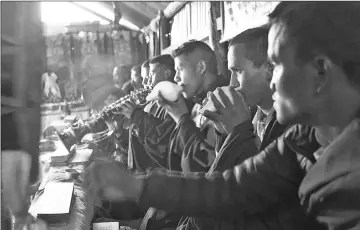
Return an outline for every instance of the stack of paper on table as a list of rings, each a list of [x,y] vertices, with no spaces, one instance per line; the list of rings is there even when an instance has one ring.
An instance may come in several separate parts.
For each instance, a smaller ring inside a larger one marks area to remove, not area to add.
[[[55,151],[57,146],[56,145],[54,141],[53,140],[45,139],[41,139],[39,142],[39,146],[40,152],[51,152]]]
[[[61,141],[58,141],[57,145],[57,149],[52,153],[50,159],[51,165],[55,165],[61,163],[67,163],[67,162],[72,156],[72,155]]]
[[[93,230],[119,230],[119,222],[103,222],[101,223],[93,223]]]
[[[42,219],[50,225],[55,226],[63,226],[67,224],[70,214],[71,207],[73,203],[74,199],[74,183],[60,182],[62,183],[50,183],[45,186],[44,193],[30,206],[29,213]]]
[[[89,161],[92,155],[93,151],[94,150],[87,148],[83,148],[85,149],[76,149],[75,152],[71,158],[70,160],[69,158],[69,163],[74,164],[80,164],[85,163]]]

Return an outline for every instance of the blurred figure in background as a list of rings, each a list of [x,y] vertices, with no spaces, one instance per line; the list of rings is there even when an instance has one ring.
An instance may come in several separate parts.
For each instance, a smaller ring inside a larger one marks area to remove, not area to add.
[[[113,79],[111,71],[111,60],[107,57],[103,57],[95,55],[87,56],[81,65],[82,69],[81,70],[83,78],[82,88],[83,98],[85,102],[89,107],[95,111],[100,111],[105,105],[104,101],[108,98],[109,94],[113,91],[114,85]]]
[[[46,45],[42,33],[42,27],[39,14],[40,2],[1,2],[1,48],[5,50],[15,49],[12,43],[6,42],[9,35],[17,41],[16,52],[1,53],[1,167],[1,229],[18,229],[26,224],[26,229],[33,230],[43,230],[48,229],[45,222],[39,219],[33,219],[28,213],[30,197],[35,192],[32,186],[39,181],[39,144],[41,122],[40,107],[42,89],[41,85],[42,81],[41,76],[45,70]],[[53,82],[57,82],[51,72],[45,75]],[[57,84],[54,89],[48,88],[50,92],[55,89],[55,95],[60,95]],[[16,34],[8,32],[17,30]],[[23,34],[20,39],[18,33]],[[16,69],[23,69],[17,72]]]
[[[134,89],[139,89],[143,88],[143,83],[142,85],[143,79],[141,75],[141,65],[137,65],[133,67],[132,66],[131,73],[131,82]]]
[[[147,88],[149,84],[149,68],[150,68],[149,66],[150,60],[148,60],[144,62],[143,63],[141,66],[141,76],[143,79],[142,83],[145,89],[146,88]]]
[[[127,94],[134,90],[134,88],[131,83],[131,72],[128,66],[124,65],[120,66],[118,66],[114,68],[113,75],[113,79],[116,87],[121,89],[125,91]]]
[[[42,75],[42,80],[44,83],[44,93],[47,98],[50,99],[50,102],[54,102],[61,99],[61,93],[58,83],[57,85],[58,78],[56,74],[53,71],[49,70]]]

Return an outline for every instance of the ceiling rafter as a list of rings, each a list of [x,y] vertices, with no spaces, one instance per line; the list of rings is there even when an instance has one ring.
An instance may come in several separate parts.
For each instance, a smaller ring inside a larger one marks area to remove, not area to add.
[[[113,19],[111,19],[103,15],[98,13],[99,12],[93,11],[93,10],[83,6],[84,5],[79,4],[76,2],[70,1],[70,3],[90,13],[100,18],[109,22],[109,23],[113,23]]]
[[[153,8],[148,5],[150,3],[146,2],[147,3],[141,2],[122,2],[134,10],[143,15],[149,18],[151,18],[156,17],[157,13],[156,9]]]
[[[101,4],[110,9],[113,9],[113,3],[117,5],[121,11],[122,17],[123,18],[129,21],[138,27],[143,28],[148,26],[152,20],[158,17],[158,10],[165,10],[169,4],[173,3],[167,1],[155,2],[148,2],[142,1],[132,2],[116,1],[110,2],[102,1]]]
[[[124,2],[115,2],[115,4],[117,4],[121,11],[122,17],[127,20],[131,22],[140,28],[142,28],[148,24],[150,20],[150,18],[148,18],[148,16],[141,14],[137,11],[128,6],[129,5],[124,4]]]

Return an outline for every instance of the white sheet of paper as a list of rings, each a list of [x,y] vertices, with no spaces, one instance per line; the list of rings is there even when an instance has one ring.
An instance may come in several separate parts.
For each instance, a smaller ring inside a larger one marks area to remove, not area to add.
[[[69,155],[69,152],[64,144],[60,141],[56,141],[55,144],[56,142],[56,147],[57,147],[55,151],[53,152],[51,156],[62,156],[66,155],[65,156]]]
[[[71,163],[81,163],[89,161],[90,158],[93,152],[93,150],[91,149],[78,149],[74,155],[73,159],[71,159]]]
[[[64,214],[69,213],[70,209],[71,201],[73,193],[74,183],[64,182],[59,183],[50,183],[45,186],[44,194],[42,196],[39,200],[37,205],[37,214]]]
[[[119,230],[119,223],[117,222],[104,222],[100,223],[93,223],[93,230]]]

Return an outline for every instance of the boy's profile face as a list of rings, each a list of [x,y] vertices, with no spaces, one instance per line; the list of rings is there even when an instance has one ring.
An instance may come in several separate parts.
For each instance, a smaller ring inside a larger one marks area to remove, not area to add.
[[[163,81],[167,80],[164,67],[160,64],[156,63],[152,64],[150,64],[149,72],[150,78],[148,84],[154,86],[160,82]]]
[[[256,67],[253,62],[246,57],[247,49],[246,44],[241,44],[232,45],[229,49],[228,56],[228,68],[231,72],[231,85],[233,86],[244,95],[249,106],[258,105],[265,96],[269,97],[270,88],[269,81],[267,78],[267,65],[265,64],[259,67]]]
[[[143,86],[146,86],[150,84],[149,81],[149,68],[143,67],[141,69],[141,76],[143,80],[142,82]]]
[[[195,61],[191,62],[192,61],[191,57],[192,53],[191,54],[185,55],[181,55],[177,57],[176,56],[174,60],[175,64],[176,75],[175,73],[174,81],[183,88],[183,94],[185,98],[191,98],[196,95],[201,87],[202,87],[203,81],[201,74],[198,73],[196,69],[196,65]]]
[[[136,72],[138,71],[132,70],[131,73],[131,81],[135,88],[140,88],[142,87],[142,83],[143,79],[140,74],[141,73]]]
[[[313,67],[308,63],[300,63],[297,61],[297,53],[293,45],[293,43],[288,40],[288,36],[284,36],[286,32],[284,26],[275,23],[270,30],[268,39],[269,43],[268,51],[268,55],[271,61],[274,65],[273,77],[270,86],[273,92],[272,99],[273,97],[274,102],[273,106],[277,113],[277,118],[280,123],[293,124],[299,123],[308,124],[312,119],[318,108],[321,107],[315,93],[316,84],[314,75],[316,74]]]

